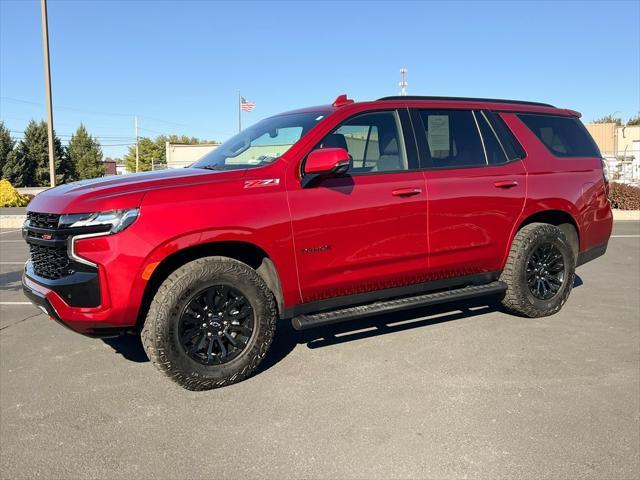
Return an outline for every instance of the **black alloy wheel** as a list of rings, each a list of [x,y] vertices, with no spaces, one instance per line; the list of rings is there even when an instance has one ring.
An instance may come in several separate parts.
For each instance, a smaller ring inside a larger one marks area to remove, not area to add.
[[[562,252],[555,244],[547,242],[540,245],[532,251],[527,263],[526,270],[526,279],[528,287],[532,295],[541,300],[548,300],[556,296],[563,286],[565,278],[565,263]]]
[[[203,365],[219,365],[227,363],[239,356],[245,349],[249,343],[255,327],[255,317],[254,312],[248,300],[239,290],[227,285],[214,285],[197,293],[188,301],[181,314],[178,326],[178,332],[180,343],[186,354],[193,360]]]

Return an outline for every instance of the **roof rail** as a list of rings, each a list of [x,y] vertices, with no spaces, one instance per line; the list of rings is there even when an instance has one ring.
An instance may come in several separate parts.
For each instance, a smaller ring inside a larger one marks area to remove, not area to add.
[[[463,97],[432,96],[431,96],[388,96],[377,99],[377,101],[397,100],[422,100],[445,101],[457,101],[480,102],[503,103],[507,103],[540,106],[555,108],[557,108],[552,105],[545,103],[526,101],[502,99],[481,98]]]

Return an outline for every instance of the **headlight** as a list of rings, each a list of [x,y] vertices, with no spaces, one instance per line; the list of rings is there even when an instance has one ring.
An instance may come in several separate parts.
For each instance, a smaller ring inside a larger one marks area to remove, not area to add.
[[[116,233],[125,229],[133,223],[137,218],[139,214],[139,208],[120,210],[82,214],[68,214],[62,215],[59,221],[59,228],[99,227],[104,227],[104,231],[111,233]]]

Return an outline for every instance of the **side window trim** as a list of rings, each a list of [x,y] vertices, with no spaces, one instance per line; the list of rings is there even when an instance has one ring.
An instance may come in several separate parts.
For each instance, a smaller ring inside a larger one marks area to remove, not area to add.
[[[418,156],[420,170],[428,170],[433,169],[433,163],[426,138],[426,130],[419,112],[420,109],[416,108],[410,108],[409,113],[415,140]]]
[[[492,124],[486,116],[484,111],[480,111],[480,113],[496,139],[504,155],[505,160],[506,161],[502,163],[508,163],[513,160],[511,159],[510,159],[508,154],[507,153],[502,141],[499,136],[496,132]]]
[[[476,111],[472,110],[471,113],[474,119],[474,120],[476,127],[481,143],[484,155],[485,161],[485,165],[483,166],[488,166],[489,165],[489,161],[486,147],[484,138],[481,131],[478,121],[476,117]],[[483,165],[476,165],[478,166],[482,166]]]
[[[408,110],[409,109],[404,108],[396,110],[400,128],[399,136],[403,146],[407,163],[407,170],[403,170],[406,172],[411,172],[420,170],[420,163],[419,154],[416,143],[414,130],[411,121]]]
[[[498,111],[485,110],[485,116],[496,133],[499,140],[505,144],[508,142],[510,145],[510,150],[512,150],[515,156],[512,159],[508,152],[507,155],[509,162],[523,160],[526,156],[526,152],[516,137],[500,116]]]

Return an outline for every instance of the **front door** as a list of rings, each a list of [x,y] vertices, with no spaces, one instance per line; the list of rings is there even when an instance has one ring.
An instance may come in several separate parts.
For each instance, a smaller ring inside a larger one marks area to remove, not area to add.
[[[289,198],[299,280],[302,298],[305,303],[423,282],[427,273],[426,194],[423,174],[419,170],[414,140],[405,141],[404,129],[407,134],[411,131],[407,111],[386,110],[361,114],[346,120],[323,139],[315,148],[341,147],[347,149],[353,160],[346,177],[327,179],[310,188],[302,188],[298,183],[289,187]]]

